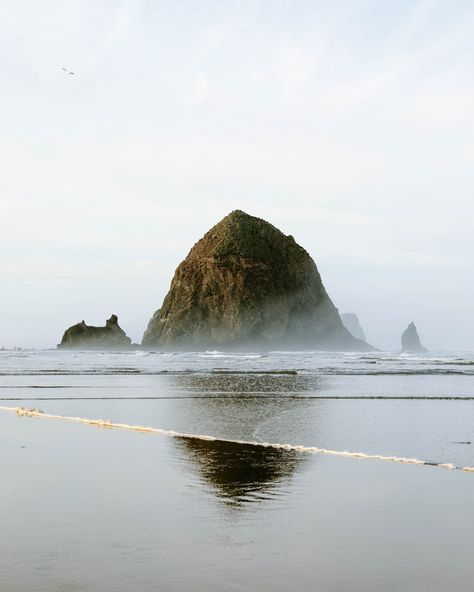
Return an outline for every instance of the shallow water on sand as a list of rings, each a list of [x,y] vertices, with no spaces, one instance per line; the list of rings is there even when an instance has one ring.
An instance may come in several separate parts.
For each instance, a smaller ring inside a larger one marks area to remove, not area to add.
[[[1,522],[0,565],[5,591],[103,590],[327,590],[470,590],[473,575],[471,535],[474,524],[470,503],[474,492],[474,474],[421,465],[409,466],[379,461],[332,457],[228,442],[140,434],[0,413]],[[413,356],[393,354],[324,354],[315,352],[226,355],[215,351],[198,354],[98,353],[41,351],[37,352],[0,352],[0,406],[39,408],[46,413],[105,419],[221,438],[319,447],[384,455],[407,456],[429,461],[474,467],[474,355],[466,353]]]

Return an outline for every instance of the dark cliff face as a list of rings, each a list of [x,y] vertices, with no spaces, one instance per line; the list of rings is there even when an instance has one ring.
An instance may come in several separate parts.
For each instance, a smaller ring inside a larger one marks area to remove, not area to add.
[[[353,338],[343,325],[337,310],[326,293],[316,266],[307,252],[290,236],[286,236],[268,222],[235,210],[215,226],[193,247],[187,257],[178,267],[162,306],[151,319],[143,338],[143,344],[150,347],[199,349],[210,347],[228,348],[239,347],[318,347],[328,349],[368,349],[367,344]]]
[[[88,326],[84,321],[72,326],[65,331],[61,343],[57,346],[60,348],[85,349],[128,349],[131,345],[131,340],[120,327],[118,324],[118,319],[116,315],[112,315],[106,322],[105,327]]]
[[[401,340],[402,350],[406,352],[426,352],[427,350],[421,344],[420,340],[415,324],[411,322],[401,336]]]

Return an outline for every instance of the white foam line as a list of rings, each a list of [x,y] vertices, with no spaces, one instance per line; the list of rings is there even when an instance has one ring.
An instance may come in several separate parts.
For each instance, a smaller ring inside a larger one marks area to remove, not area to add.
[[[311,454],[320,454],[350,458],[376,460],[406,464],[432,466],[453,470],[468,472],[474,472],[474,467],[456,465],[452,463],[438,463],[412,458],[393,456],[386,456],[374,454],[367,454],[362,452],[340,451],[310,446],[232,439],[219,438],[208,435],[192,434],[146,426],[112,422],[107,420],[58,415],[45,413],[38,409],[29,409],[21,407],[12,407],[0,406],[0,412],[10,412],[22,417],[28,417],[59,420],[109,429],[115,429],[163,435],[172,437],[207,441],[211,441],[292,451]]]

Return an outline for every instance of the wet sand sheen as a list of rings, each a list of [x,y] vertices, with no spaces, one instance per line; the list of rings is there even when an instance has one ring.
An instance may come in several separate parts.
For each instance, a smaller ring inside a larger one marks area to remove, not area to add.
[[[472,355],[420,359],[380,353],[371,357],[369,367],[361,356],[286,352],[255,358],[208,353],[165,356],[25,352],[0,356],[4,372],[0,377],[1,397],[19,401],[10,405],[40,406],[44,413],[18,412],[0,413],[1,472],[0,505],[0,565],[3,589],[13,592],[172,590],[264,592],[281,590],[347,592],[374,590],[430,592],[470,590],[474,570],[471,557],[473,474],[436,468],[474,467]],[[438,374],[439,366],[458,372],[465,361],[463,375]],[[268,374],[274,368],[297,369],[297,373]],[[379,376],[368,369],[387,371]]]
[[[474,467],[457,465],[451,462],[437,462],[399,456],[386,456],[378,454],[370,454],[363,452],[332,450],[313,446],[307,446],[295,444],[258,441],[253,441],[219,438],[211,435],[186,433],[149,426],[113,422],[108,420],[79,417],[45,413],[40,410],[32,408],[0,406],[0,412],[7,413],[13,413],[20,417],[57,420],[71,423],[87,425],[104,429],[114,429],[165,436],[186,440],[216,442],[216,443],[258,448],[268,448],[280,450],[293,451],[308,454],[318,454],[358,459],[374,460],[422,466],[428,466],[460,471],[474,473]],[[460,444],[464,442],[456,442]]]
[[[472,513],[468,512],[474,491],[474,481],[470,475],[385,463],[306,455],[293,451],[241,446],[223,442],[155,438],[142,434],[111,430],[87,430],[78,425],[24,420],[14,415],[0,415],[2,489],[0,563],[4,588],[13,591],[28,589],[43,592],[74,590],[122,592],[132,590],[273,590],[328,591],[409,590],[440,592],[449,588],[469,591],[474,573],[471,556]]]

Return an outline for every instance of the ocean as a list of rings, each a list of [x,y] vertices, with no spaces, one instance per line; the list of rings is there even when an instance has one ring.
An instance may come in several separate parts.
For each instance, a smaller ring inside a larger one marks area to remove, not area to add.
[[[417,591],[471,590],[474,571],[471,554],[474,520],[470,505],[474,492],[474,353],[440,352],[418,355],[381,352],[366,354],[309,352],[227,353],[84,352],[48,350],[0,351],[1,537],[0,559],[1,589],[10,592],[169,590],[223,591]]]

